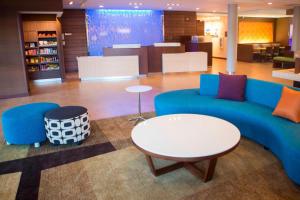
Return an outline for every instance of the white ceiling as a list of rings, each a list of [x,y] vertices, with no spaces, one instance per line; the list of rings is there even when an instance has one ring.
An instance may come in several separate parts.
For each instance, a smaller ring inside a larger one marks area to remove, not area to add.
[[[227,13],[227,3],[236,3],[239,5],[240,9],[239,8],[240,15],[255,16],[265,15],[268,16],[279,17],[285,14],[285,10],[292,8],[297,5],[300,5],[300,0],[63,0],[65,9],[76,9],[80,8],[83,9],[99,9],[99,5],[103,5],[105,9],[134,9],[133,5],[129,5],[129,3],[142,3],[138,9],[168,10],[167,4],[175,4],[175,6],[171,6],[172,10],[185,11],[211,12],[222,13]],[[73,5],[69,5],[69,1],[73,1]],[[268,2],[272,2],[272,5],[268,5]],[[180,6],[176,6],[177,3]]]

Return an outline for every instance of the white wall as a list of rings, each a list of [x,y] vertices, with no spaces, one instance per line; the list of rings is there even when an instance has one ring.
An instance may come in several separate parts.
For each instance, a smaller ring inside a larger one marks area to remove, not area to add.
[[[226,58],[227,56],[227,37],[225,37],[225,32],[227,32],[227,25],[228,21],[227,20],[227,16],[211,16],[213,15],[207,16],[199,14],[197,16],[197,20],[203,20],[205,24],[205,29],[207,28],[211,31],[210,35],[211,34],[217,33],[217,36],[210,36],[209,33],[206,33],[206,37],[210,37],[213,44],[213,51],[212,56],[215,57]],[[214,28],[218,29],[216,30],[215,31],[213,26],[217,26]],[[204,30],[205,32],[208,30]]]
[[[215,57],[226,58],[227,50],[227,38],[225,37],[221,37],[215,38],[216,37],[212,38],[213,48],[213,57]]]

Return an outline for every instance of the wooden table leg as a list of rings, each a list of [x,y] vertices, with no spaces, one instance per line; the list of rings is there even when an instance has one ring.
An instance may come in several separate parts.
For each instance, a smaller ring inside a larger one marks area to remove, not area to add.
[[[217,158],[213,158],[213,159],[208,160],[208,165],[204,172],[203,170],[202,170],[195,165],[195,163],[188,163],[190,162],[185,163],[185,168],[191,173],[197,177],[201,179],[205,182],[210,181],[212,179],[214,172],[217,161]]]
[[[208,165],[204,172],[203,170],[202,170],[195,165],[195,162],[181,162],[175,163],[171,165],[157,169],[156,169],[151,156],[145,155],[148,165],[150,169],[154,176],[159,176],[166,173],[176,170],[180,168],[184,167],[191,173],[197,177],[201,179],[205,182],[210,181],[212,178],[214,174],[216,163],[217,165],[217,158],[215,158],[208,160]]]
[[[153,174],[153,175],[157,176],[155,168],[153,161],[151,157],[147,155],[145,155],[148,165],[150,169]]]
[[[148,165],[150,169],[154,176],[159,176],[178,169],[183,167],[184,165],[184,163],[182,162],[175,163],[171,165],[167,166],[157,169],[156,169],[152,159],[151,156],[145,155]]]
[[[204,178],[204,182],[210,181],[212,178],[214,174],[215,169],[217,162],[217,158],[212,158],[214,159],[210,159],[208,165],[208,166],[205,172]]]

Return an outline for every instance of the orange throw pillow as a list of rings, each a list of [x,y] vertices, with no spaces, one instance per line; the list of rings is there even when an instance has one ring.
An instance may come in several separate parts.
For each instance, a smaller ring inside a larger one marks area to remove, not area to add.
[[[283,87],[281,97],[275,109],[272,114],[276,116],[282,117],[290,120],[294,122],[299,123],[300,121],[300,91],[298,91],[285,87]]]

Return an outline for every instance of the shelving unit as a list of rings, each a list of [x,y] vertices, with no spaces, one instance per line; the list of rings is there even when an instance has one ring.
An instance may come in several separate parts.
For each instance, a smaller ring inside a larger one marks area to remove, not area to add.
[[[30,80],[60,78],[61,78],[58,49],[57,31],[37,31],[37,41],[25,42],[25,59]]]

